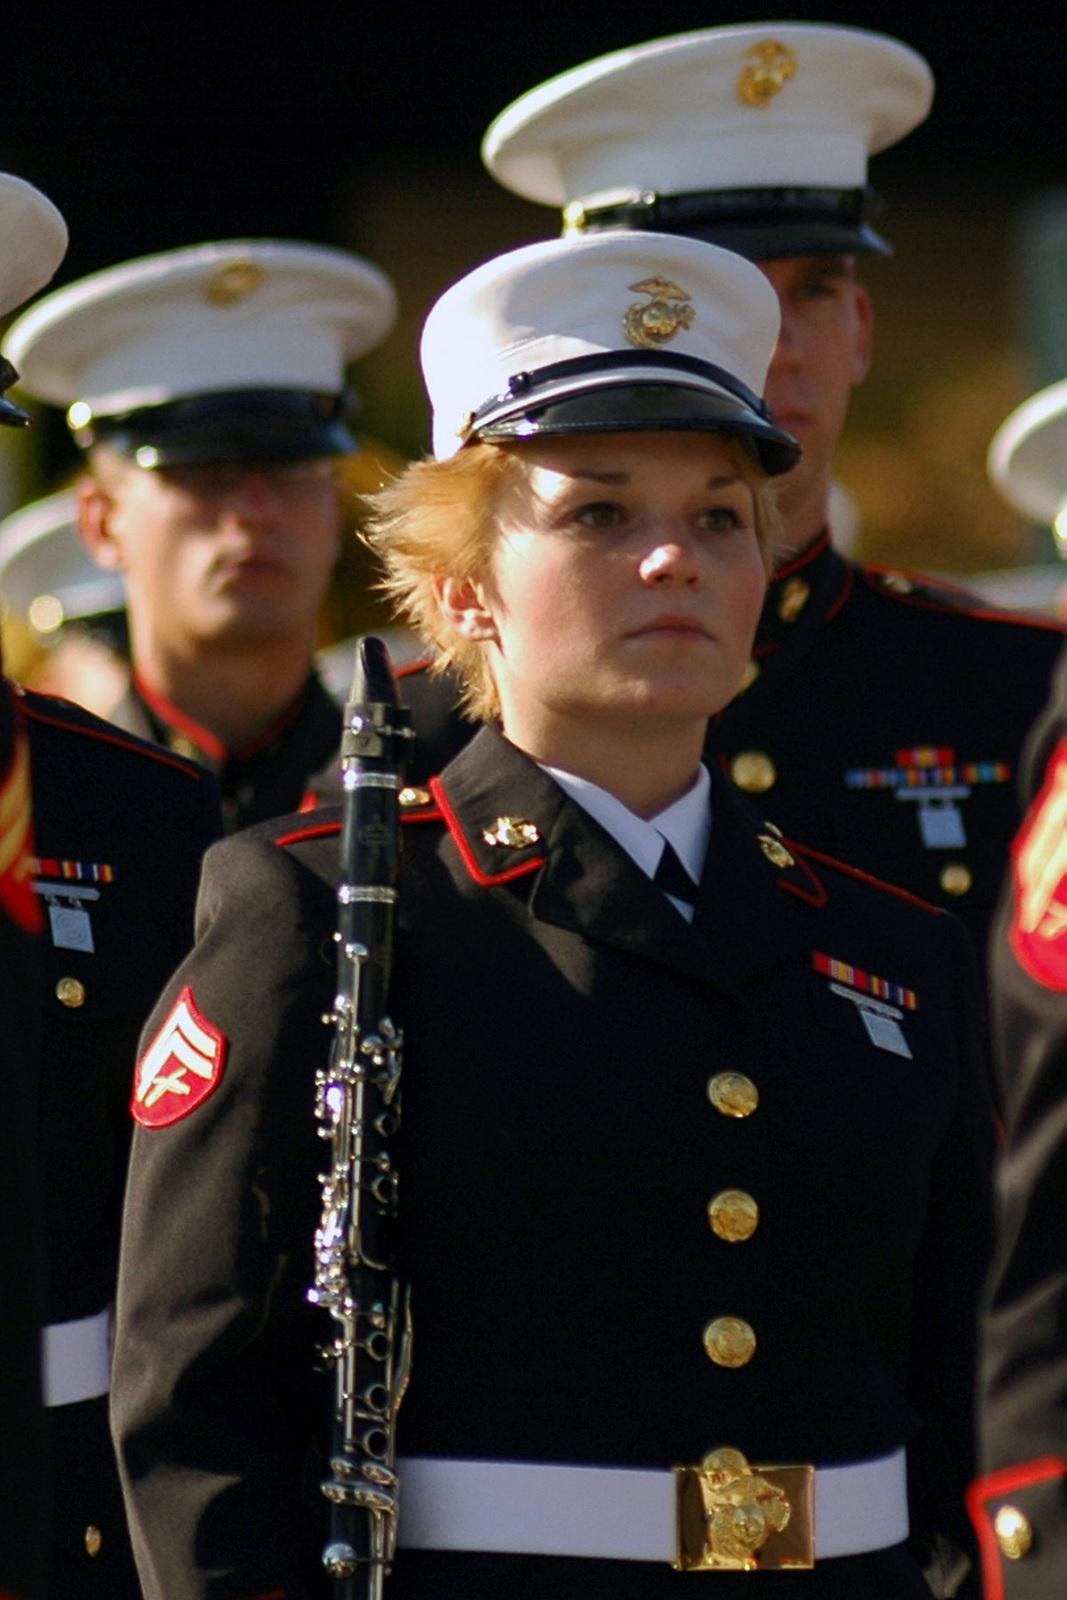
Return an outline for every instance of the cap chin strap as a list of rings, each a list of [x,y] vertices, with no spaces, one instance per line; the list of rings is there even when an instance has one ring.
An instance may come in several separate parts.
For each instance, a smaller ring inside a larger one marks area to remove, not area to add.
[[[697,191],[664,195],[653,189],[642,190],[611,204],[590,207],[576,200],[563,211],[563,233],[594,232],[625,228],[686,234],[693,225],[722,223],[772,226],[787,222],[833,222],[861,230],[884,209],[884,200],[871,186],[852,189],[809,187],[774,187]]]
[[[512,375],[505,390],[489,398],[472,414],[466,431],[468,435],[476,433],[493,414],[518,402],[536,404],[539,393],[559,380],[623,369],[629,374],[642,367],[654,370],[672,369],[690,377],[696,376],[714,385],[738,401],[764,422],[772,423],[772,412],[766,402],[733,374],[714,363],[682,353],[632,350],[595,353]]]

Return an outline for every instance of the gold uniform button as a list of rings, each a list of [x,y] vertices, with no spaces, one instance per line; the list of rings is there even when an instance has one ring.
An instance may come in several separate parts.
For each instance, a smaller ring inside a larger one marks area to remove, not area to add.
[[[709,1225],[718,1238],[730,1243],[746,1241],[752,1237],[759,1224],[759,1206],[753,1197],[745,1191],[730,1189],[717,1193],[708,1204],[708,1215]]]
[[[704,1330],[703,1341],[707,1355],[718,1366],[734,1369],[747,1365],[753,1358],[756,1348],[756,1335],[750,1324],[742,1319],[723,1315],[713,1320]]]
[[[738,694],[743,693],[750,689],[760,676],[761,668],[759,663],[754,659],[750,659],[745,668],[738,689]]]
[[[84,1540],[85,1548],[89,1557],[97,1557],[102,1547],[102,1534],[100,1529],[94,1525],[90,1525],[85,1528]]]
[[[759,751],[745,751],[734,757],[730,766],[731,778],[745,793],[756,794],[764,793],[773,787],[777,779],[777,772],[774,762],[766,753]]]
[[[973,875],[970,869],[963,863],[951,863],[944,867],[940,875],[940,883],[942,888],[946,893],[956,897],[961,897],[967,894],[973,885]]]
[[[721,1115],[737,1119],[747,1118],[757,1109],[759,1102],[759,1092],[754,1082],[744,1074],[733,1072],[721,1072],[708,1079],[707,1094],[712,1105]]]
[[[803,578],[795,577],[790,579],[782,586],[777,603],[777,611],[780,619],[791,623],[802,613],[810,597],[810,586]]]
[[[883,574],[881,578],[882,586],[889,592],[901,596],[910,595],[914,590],[914,584],[905,574],[895,571],[890,571]]]
[[[199,759],[200,753],[195,743],[185,735],[179,734],[170,735],[168,742],[169,747],[173,752],[188,759],[195,760]]]
[[[59,979],[55,987],[55,994],[62,1005],[69,1008],[80,1008],[86,1001],[86,990],[84,984],[74,977],[67,976]]]
[[[1001,1508],[997,1513],[994,1524],[994,1528],[999,1548],[1007,1560],[1017,1561],[1023,1559],[1029,1552],[1033,1543],[1033,1528],[1028,1518],[1021,1510],[1009,1505]]]

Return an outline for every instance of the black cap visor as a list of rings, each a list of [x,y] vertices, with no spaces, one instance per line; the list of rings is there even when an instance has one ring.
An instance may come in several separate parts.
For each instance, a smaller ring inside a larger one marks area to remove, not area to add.
[[[679,383],[628,383],[603,385],[494,418],[476,426],[470,437],[492,442],[579,434],[653,431],[714,432],[749,442],[764,472],[773,477],[793,468],[802,450],[795,439],[733,398]]]
[[[0,357],[0,425],[24,427],[31,424],[32,417],[7,397],[5,391],[19,381],[19,374],[7,357]]]
[[[290,461],[355,453],[358,447],[343,415],[350,397],[293,390],[236,390],[186,398],[113,416],[100,416],[75,431],[75,439],[84,449],[100,442],[148,468],[263,460]]]

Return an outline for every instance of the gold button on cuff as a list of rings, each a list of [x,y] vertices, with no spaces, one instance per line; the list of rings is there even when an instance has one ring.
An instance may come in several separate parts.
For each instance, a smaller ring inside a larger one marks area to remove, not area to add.
[[[779,618],[786,622],[793,622],[803,611],[810,597],[810,586],[803,578],[795,577],[786,581],[782,586],[778,596],[777,609]]]
[[[945,866],[940,875],[940,883],[942,888],[946,893],[956,897],[961,897],[967,894],[973,885],[973,875],[970,869],[963,863],[955,862]]]
[[[777,772],[774,762],[764,751],[743,751],[733,758],[730,765],[730,772],[734,782],[746,793],[755,794],[763,793],[773,787],[777,779]]]
[[[753,1197],[745,1191],[728,1189],[717,1193],[708,1204],[708,1218],[710,1227],[717,1237],[727,1242],[742,1242],[751,1238],[759,1224],[759,1206]]]
[[[87,1554],[91,1557],[97,1557],[102,1547],[102,1534],[100,1529],[94,1525],[88,1525],[85,1530],[84,1537],[84,1543]]]
[[[707,1094],[712,1105],[721,1115],[737,1119],[747,1118],[757,1109],[759,1102],[759,1092],[754,1082],[744,1074],[733,1072],[721,1072],[708,1079]]]
[[[1007,1560],[1016,1561],[1023,1559],[1031,1550],[1033,1542],[1033,1530],[1029,1518],[1017,1508],[1009,1505],[1001,1508],[997,1513],[994,1524],[994,1528],[999,1548]]]
[[[907,576],[899,572],[891,571],[883,574],[881,579],[882,585],[888,592],[903,596],[910,595],[914,589],[914,584]]]
[[[704,1330],[703,1341],[706,1353],[717,1366],[734,1369],[747,1365],[753,1358],[756,1347],[756,1335],[750,1324],[742,1319],[723,1315],[710,1322]]]
[[[69,1008],[80,1008],[86,1001],[86,990],[84,984],[74,977],[67,976],[59,979],[55,987],[55,994],[61,1004]]]
[[[761,668],[758,661],[750,659],[745,668],[738,689],[738,694],[743,693],[750,689],[760,676]]]
[[[187,759],[196,760],[201,756],[196,744],[184,734],[171,734],[168,741],[169,748],[175,753]]]

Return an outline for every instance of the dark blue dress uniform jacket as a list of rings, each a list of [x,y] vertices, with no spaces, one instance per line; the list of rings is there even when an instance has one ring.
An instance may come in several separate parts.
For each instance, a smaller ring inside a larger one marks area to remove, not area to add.
[[[37,995],[41,952],[35,904],[26,901],[27,854],[32,847],[25,730],[8,684],[0,678],[0,1026],[3,1030],[3,1109],[0,1120],[0,1484],[0,1595],[36,1600],[43,1591],[46,1506],[43,1421],[39,1393],[40,1292],[44,1261],[37,1229],[39,1206],[34,1156],[39,1066]]]
[[[983,951],[1012,837],[1020,820],[1015,784],[1023,739],[1044,702],[1064,632],[1056,623],[995,613],[972,598],[899,574],[848,563],[824,538],[776,575],[769,589],[745,688],[710,726],[706,754],[775,816],[788,833],[957,913]],[[474,730],[455,713],[456,684],[431,678],[424,668],[401,674],[401,688],[418,736],[413,781],[445,764]]]
[[[914,1599],[929,1595],[917,1563],[941,1536],[966,1544],[975,1300],[986,1262],[991,1129],[976,983],[966,936],[953,919],[811,855],[775,867],[759,812],[715,776],[710,850],[692,927],[582,808],[494,730],[485,730],[443,773],[432,801],[406,817],[402,933],[393,1009],[407,1036],[400,1173],[402,1253],[413,1285],[414,1369],[400,1417],[400,1454],[668,1468],[729,1442],[757,1461],[846,1462],[910,1447],[914,1545],[824,1563],[808,1573],[684,1577],[656,1564],[400,1551],[389,1600],[461,1597],[675,1597],[689,1584],[704,1594]],[[329,1317],[307,1306],[323,1153],[313,1127],[313,1076],[328,1047],[321,1017],[333,994],[337,811],[240,834],[208,854],[198,910],[198,944],[163,996],[144,1038],[155,1039],[183,994],[226,1055],[219,1082],[193,1112],[135,1135],[125,1223],[113,1413],[146,1600],[319,1596],[316,1470],[307,1463],[329,1396],[313,1369],[313,1341],[331,1337]],[[846,961],[915,994],[902,1023],[911,1058],[874,1047],[854,999],[834,992],[816,957]],[[756,1197],[763,1219],[749,1241],[727,1245],[708,1228],[708,1200],[733,1185]],[[750,1364],[728,1371],[704,1354],[703,1328],[720,1314],[748,1320],[758,1341]],[[761,1098],[753,1115],[737,1120],[714,1109],[708,1081],[724,1070],[749,1075]],[[482,832],[506,816],[534,822],[541,839],[518,851],[488,846]]]
[[[982,1545],[988,1600],[1041,1600],[1067,1592],[1067,956],[1067,812],[1062,801],[1067,789],[1067,660],[1058,670],[1055,694],[1031,741],[1027,779],[1032,804],[1018,841],[990,951],[997,1067],[1007,1129],[998,1185],[997,1247],[985,1333],[982,1381],[982,1457],[985,1476],[973,1487],[972,1510]],[[1023,916],[1022,897],[1033,886],[1034,864],[1026,858],[1040,831],[1045,837],[1038,854],[1046,872],[1048,910],[1034,928]]]
[[[138,1035],[161,987],[192,942],[193,916],[201,856],[221,832],[214,779],[189,762],[146,744],[67,702],[20,691],[17,697],[29,736],[39,891],[45,915],[38,1156],[42,1181],[45,1263],[44,1323],[63,1323],[94,1316],[115,1300],[119,1228],[131,1123],[128,1110]],[[113,1451],[109,1444],[106,1396],[48,1409],[54,1512],[50,1595],[56,1600],[132,1600],[139,1594],[131,1560]],[[51,914],[87,906],[93,948],[70,948]]]

